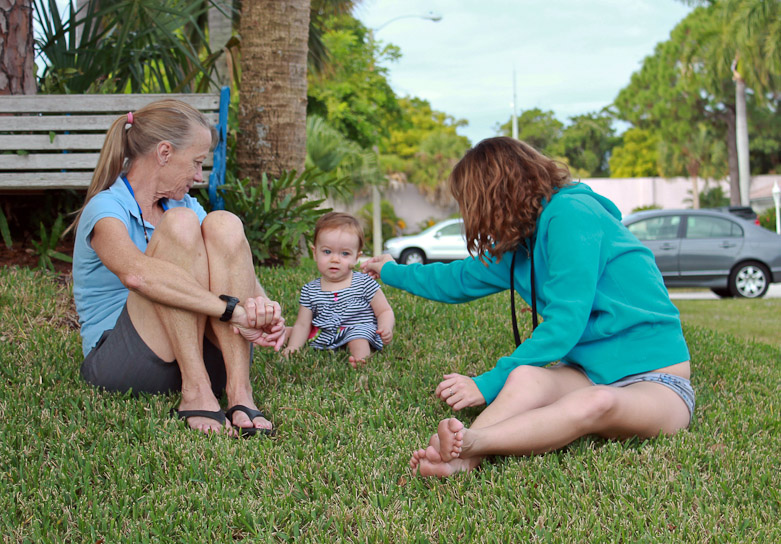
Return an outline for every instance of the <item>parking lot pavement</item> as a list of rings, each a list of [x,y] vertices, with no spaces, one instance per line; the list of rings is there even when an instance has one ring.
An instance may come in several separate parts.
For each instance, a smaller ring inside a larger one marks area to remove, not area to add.
[[[690,292],[677,290],[670,293],[670,299],[683,299],[694,300],[698,299],[707,300],[715,300],[720,298],[709,290],[693,291]],[[774,283],[769,286],[767,293],[765,294],[764,298],[781,298],[781,283]]]

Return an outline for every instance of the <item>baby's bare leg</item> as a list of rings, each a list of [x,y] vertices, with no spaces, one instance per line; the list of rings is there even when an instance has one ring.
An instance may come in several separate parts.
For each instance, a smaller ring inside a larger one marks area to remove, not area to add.
[[[356,339],[348,342],[348,348],[351,354],[349,358],[349,362],[354,369],[360,364],[365,363],[367,358],[371,355],[371,348],[367,339]]]

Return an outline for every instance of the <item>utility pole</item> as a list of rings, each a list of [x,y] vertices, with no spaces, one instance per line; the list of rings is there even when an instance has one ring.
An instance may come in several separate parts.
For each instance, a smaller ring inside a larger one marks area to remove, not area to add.
[[[513,90],[512,113],[512,138],[518,140],[518,121],[516,111],[517,102],[516,87],[516,77],[515,66],[513,66]]]

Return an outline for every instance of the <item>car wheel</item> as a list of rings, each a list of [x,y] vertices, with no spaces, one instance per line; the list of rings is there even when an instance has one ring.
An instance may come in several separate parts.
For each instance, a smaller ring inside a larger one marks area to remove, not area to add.
[[[729,282],[729,288],[734,297],[753,298],[758,298],[764,296],[769,286],[769,270],[762,264],[755,261],[748,261],[739,264],[735,267],[730,275]]]
[[[410,264],[418,263],[425,264],[425,255],[422,250],[416,249],[408,249],[403,251],[400,257],[400,263],[405,265]]]
[[[711,288],[711,291],[715,294],[721,298],[732,298],[733,296],[732,292],[731,292],[729,287],[725,287],[727,288]]]

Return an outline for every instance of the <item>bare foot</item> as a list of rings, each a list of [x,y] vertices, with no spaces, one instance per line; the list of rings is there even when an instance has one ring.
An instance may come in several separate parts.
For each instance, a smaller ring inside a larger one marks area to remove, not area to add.
[[[367,362],[366,358],[361,359],[357,359],[355,356],[351,355],[348,359],[349,364],[355,369],[356,369],[360,366],[364,366]]]
[[[410,460],[410,466],[414,475],[419,468],[421,476],[428,477],[428,476],[447,477],[459,472],[466,472],[472,470],[478,466],[482,460],[482,457],[464,458],[455,458],[447,462],[443,461],[441,454],[441,444],[438,435],[435,434],[430,438],[429,445],[426,449],[419,449],[414,451]]]
[[[190,428],[207,434],[214,433],[221,433],[226,432],[231,435],[232,430],[229,424],[221,423],[217,420],[209,417],[197,416],[190,416],[185,418],[187,423]],[[219,412],[220,408],[219,405],[206,407],[195,405],[191,403],[180,402],[178,409],[179,412],[187,412],[193,410],[204,410],[212,412]],[[186,417],[182,415],[181,417]]]
[[[257,415],[252,420],[244,410],[236,410],[231,415],[231,423],[236,427],[245,429],[254,427],[258,429],[272,430],[273,424],[264,417]],[[256,411],[257,409],[254,403],[243,404],[252,411]]]
[[[419,469],[421,476],[427,477],[431,476],[442,477],[448,477],[459,472],[465,472],[473,469],[479,464],[479,460],[465,459],[456,458],[448,462],[442,461],[438,451],[435,447],[430,446],[425,449],[421,449],[414,451],[410,461],[410,467],[414,473]]]
[[[462,450],[464,430],[464,425],[457,418],[450,418],[440,421],[438,426],[437,435],[439,439],[439,453],[442,461],[447,462],[459,457]]]
[[[229,422],[236,427],[247,428],[255,427],[259,429],[271,430],[273,427],[272,423],[264,417],[258,416],[252,419],[243,410],[236,410],[232,415]],[[227,397],[229,407],[240,405],[249,408],[252,412],[258,409],[252,397],[251,389],[234,392],[228,392]]]
[[[371,354],[371,348],[368,341],[362,338],[358,338],[350,341],[347,344],[350,353],[349,362],[353,368],[365,365],[367,360]]]

